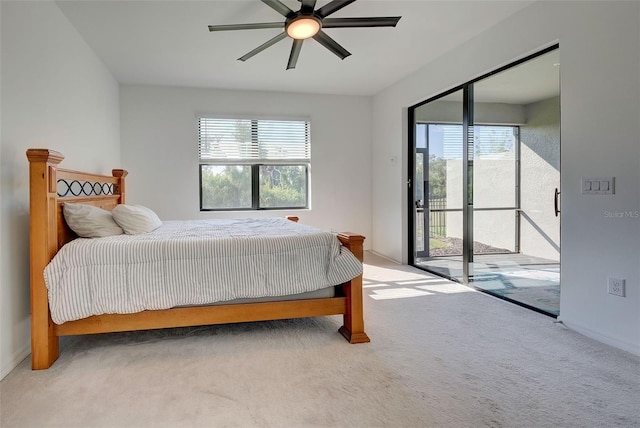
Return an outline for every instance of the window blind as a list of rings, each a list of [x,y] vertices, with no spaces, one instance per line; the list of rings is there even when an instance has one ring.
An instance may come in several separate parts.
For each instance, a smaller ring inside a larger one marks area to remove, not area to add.
[[[496,159],[515,160],[516,134],[516,128],[511,126],[475,126],[475,159]]]
[[[515,152],[517,128],[512,126],[503,126],[475,125],[471,136],[473,144],[471,148],[470,157],[473,159],[515,159]],[[458,159],[462,158],[463,128],[461,125],[434,125],[441,126],[443,150],[443,157],[447,159]]]
[[[232,119],[201,117],[199,121],[199,158],[201,162],[244,161],[255,163],[262,161],[310,161],[310,122],[297,120]]]

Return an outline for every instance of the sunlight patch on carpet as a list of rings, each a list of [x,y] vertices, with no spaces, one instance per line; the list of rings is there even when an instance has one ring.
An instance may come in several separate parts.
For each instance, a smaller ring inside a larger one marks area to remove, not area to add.
[[[429,285],[425,285],[417,286],[416,288],[434,293],[447,294],[466,293],[474,291],[469,288],[462,286],[457,286],[450,284],[443,284],[441,285],[431,284]]]
[[[375,300],[383,300],[404,298],[415,297],[419,297],[434,294],[429,292],[408,288],[389,288],[391,289],[379,290],[374,290],[374,294],[368,295]]]

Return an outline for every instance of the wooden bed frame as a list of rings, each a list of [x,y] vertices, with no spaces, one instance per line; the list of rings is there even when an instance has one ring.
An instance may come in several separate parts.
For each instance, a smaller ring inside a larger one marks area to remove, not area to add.
[[[113,314],[94,316],[57,325],[51,319],[44,276],[44,269],[62,245],[78,237],[67,227],[61,208],[66,201],[97,206],[109,210],[125,202],[125,179],[127,171],[120,169],[112,169],[112,177],[57,168],[64,156],[56,151],[45,149],[29,149],[26,154],[30,164],[30,254],[31,340],[32,370],[48,369],[59,356],[59,336],[153,329],[307,317],[344,314],[344,322],[338,331],[351,343],[365,343],[371,341],[364,331],[362,288],[362,275],[336,288],[336,297],[293,301],[281,301],[180,308],[148,311],[132,314]],[[338,234],[339,239],[359,260],[363,261],[363,236],[347,232]],[[77,196],[58,196],[59,181],[63,186],[75,188]]]

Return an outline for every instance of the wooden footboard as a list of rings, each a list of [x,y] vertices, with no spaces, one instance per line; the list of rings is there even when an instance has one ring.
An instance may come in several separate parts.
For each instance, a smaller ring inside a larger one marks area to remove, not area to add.
[[[59,336],[178,327],[344,314],[344,325],[338,330],[351,343],[370,342],[364,330],[362,288],[362,275],[338,287],[337,297],[296,301],[282,301],[181,308],[126,314],[101,315],[57,325],[51,319],[44,276],[44,268],[63,245],[76,237],[66,224],[61,210],[65,202],[71,202],[97,206],[109,210],[125,202],[125,179],[127,171],[114,169],[111,176],[86,173],[57,168],[64,156],[57,152],[46,149],[29,149],[27,155],[30,165],[30,252],[31,334],[32,369],[45,369],[50,367],[59,356]],[[340,233],[337,238],[362,262],[364,236],[352,233]],[[291,217],[291,221],[297,221],[297,217]]]

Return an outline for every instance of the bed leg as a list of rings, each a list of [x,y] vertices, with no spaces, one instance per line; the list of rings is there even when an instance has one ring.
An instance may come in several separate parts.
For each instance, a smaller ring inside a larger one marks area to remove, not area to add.
[[[38,320],[32,315],[31,338],[31,361],[33,370],[39,370],[48,369],[57,359],[59,355],[59,337],[54,334],[53,323],[50,319]]]
[[[50,316],[47,292],[44,277],[45,258],[41,257],[45,251],[42,245],[32,241],[36,233],[32,233],[31,250],[31,351],[32,370],[38,370],[47,369],[55,362],[59,355],[59,337],[56,336],[54,329],[54,324]]]
[[[346,313],[344,315],[344,325],[338,330],[351,344],[371,342],[364,330],[363,303],[363,277],[360,275],[349,282],[342,285],[347,301]],[[361,235],[345,232],[337,235],[342,244],[346,247],[362,262],[363,260],[363,242],[365,238]]]
[[[360,275],[349,282],[343,285],[347,300],[347,310],[344,316],[344,324],[340,327],[339,331],[351,344],[360,343],[365,343],[370,342],[370,339],[364,330],[363,306],[362,289],[362,276]]]

